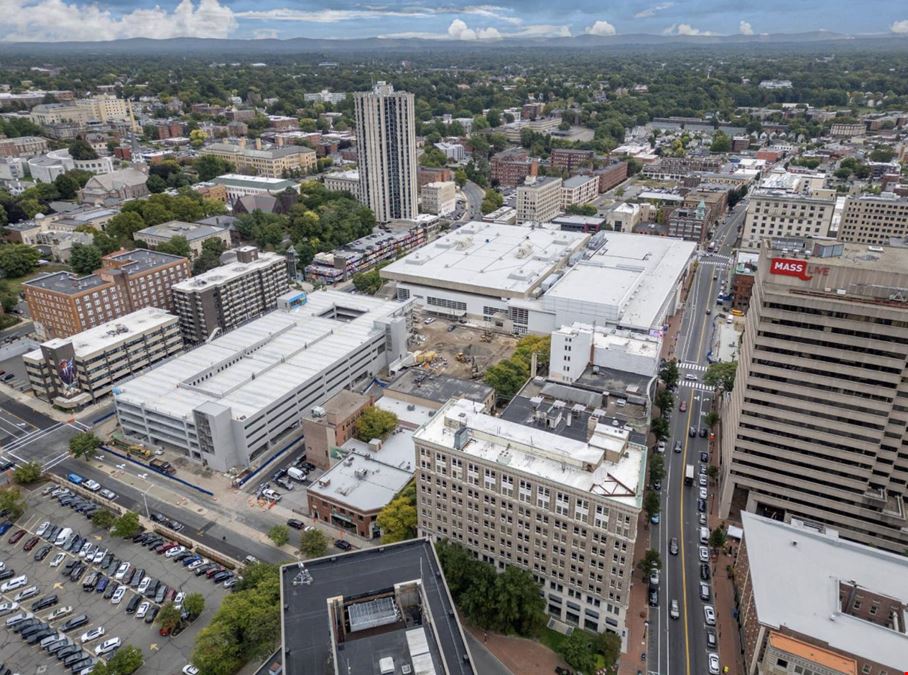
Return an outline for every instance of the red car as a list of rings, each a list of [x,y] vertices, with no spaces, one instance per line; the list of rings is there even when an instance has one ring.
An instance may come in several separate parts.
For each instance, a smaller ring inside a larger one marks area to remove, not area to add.
[[[679,407],[679,411],[683,413],[684,412],[686,412],[687,408],[687,402],[683,400],[680,403]]]
[[[22,528],[9,537],[8,542],[11,544],[15,544],[19,542],[24,536],[26,532]]]
[[[34,536],[26,542],[26,543],[23,547],[23,551],[31,551],[36,545],[40,541],[40,537]]]
[[[155,548],[155,553],[162,554],[171,549],[179,545],[174,542],[166,542]]]

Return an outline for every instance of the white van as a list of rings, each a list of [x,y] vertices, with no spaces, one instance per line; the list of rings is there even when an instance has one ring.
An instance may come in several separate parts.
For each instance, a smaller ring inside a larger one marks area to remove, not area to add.
[[[0,587],[0,591],[5,593],[25,586],[28,582],[28,577],[25,575],[21,575],[4,582]]]
[[[710,533],[709,529],[706,527],[699,527],[699,539],[701,544],[708,544]]]
[[[292,479],[298,482],[304,482],[307,476],[306,472],[303,471],[298,468],[294,467],[290,467],[287,471],[287,475]]]
[[[54,542],[54,545],[61,546],[72,533],[72,528],[66,527],[59,532]]]

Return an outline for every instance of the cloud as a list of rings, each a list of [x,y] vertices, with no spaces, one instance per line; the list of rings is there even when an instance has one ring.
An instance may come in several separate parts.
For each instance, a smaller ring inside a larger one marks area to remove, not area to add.
[[[609,36],[617,34],[614,26],[607,21],[603,20],[597,20],[590,26],[585,29],[585,33],[587,34],[599,36]]]
[[[751,24],[748,21],[742,20],[739,23],[739,33],[743,35],[747,35],[749,36],[755,34]]]
[[[458,18],[452,21],[447,30],[448,35],[452,38],[458,40],[476,40],[477,38],[476,32],[468,27],[464,21]]]
[[[890,26],[890,32],[897,34],[908,34],[908,19],[893,22]]]
[[[571,37],[571,31],[569,26],[564,25],[536,24],[525,26],[519,30],[502,34],[504,38],[523,37]]]
[[[663,2],[638,12],[633,16],[636,18],[646,18],[654,16],[658,12],[673,7],[675,3],[673,2]]]
[[[199,0],[198,5],[191,0],[181,0],[171,13],[158,6],[148,9],[139,9],[117,16],[95,4],[83,4],[69,3],[64,0],[0,0],[4,21],[0,30],[0,39],[8,41],[99,41],[140,37],[163,39],[180,37],[226,38],[236,30],[238,24],[234,12],[218,0]]]
[[[253,36],[254,39],[278,39],[278,31],[275,29],[259,29],[254,31]]]
[[[416,6],[397,9],[365,6],[357,9],[326,9],[304,10],[284,7],[260,10],[237,11],[236,16],[242,19],[254,20],[308,22],[325,24],[356,20],[392,18],[429,18],[441,15],[459,14],[480,16],[494,19],[514,25],[521,25],[522,19],[507,15],[509,9],[493,5],[477,5],[460,8],[448,6],[434,7],[424,7]]]
[[[702,31],[686,23],[682,23],[678,24],[674,24],[661,32],[665,35],[692,36],[711,36],[715,34],[710,31]]]
[[[559,25],[539,24],[523,26],[518,30],[505,32],[493,27],[471,28],[461,18],[455,18],[451,23],[445,33],[438,33],[414,31],[399,32],[377,35],[381,39],[415,39],[438,40],[482,41],[515,38],[563,37],[571,37],[570,27],[566,25]]]
[[[481,28],[476,31],[478,39],[483,40],[490,40],[501,39],[502,35],[497,28],[493,27],[489,27],[485,28]]]

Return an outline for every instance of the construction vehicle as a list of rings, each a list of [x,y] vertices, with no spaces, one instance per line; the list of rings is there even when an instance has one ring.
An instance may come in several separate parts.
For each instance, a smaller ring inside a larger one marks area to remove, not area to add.
[[[162,460],[156,458],[150,460],[149,465],[152,469],[161,473],[169,475],[174,474],[176,470],[168,461]]]

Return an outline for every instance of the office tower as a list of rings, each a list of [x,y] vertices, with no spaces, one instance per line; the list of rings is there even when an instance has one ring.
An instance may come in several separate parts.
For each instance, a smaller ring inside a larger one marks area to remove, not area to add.
[[[357,149],[359,162],[360,200],[372,209],[378,222],[386,222],[396,219],[412,219],[418,215],[417,165],[415,128],[414,95],[403,92],[394,92],[393,86],[379,81],[371,91],[354,94],[357,129]]]
[[[763,240],[733,389],[723,412],[721,518],[745,510],[786,522],[798,520],[838,530],[842,536],[872,546],[903,552],[908,546],[908,523],[904,505],[908,466],[908,250],[895,248],[868,250],[867,246],[806,238]]]

